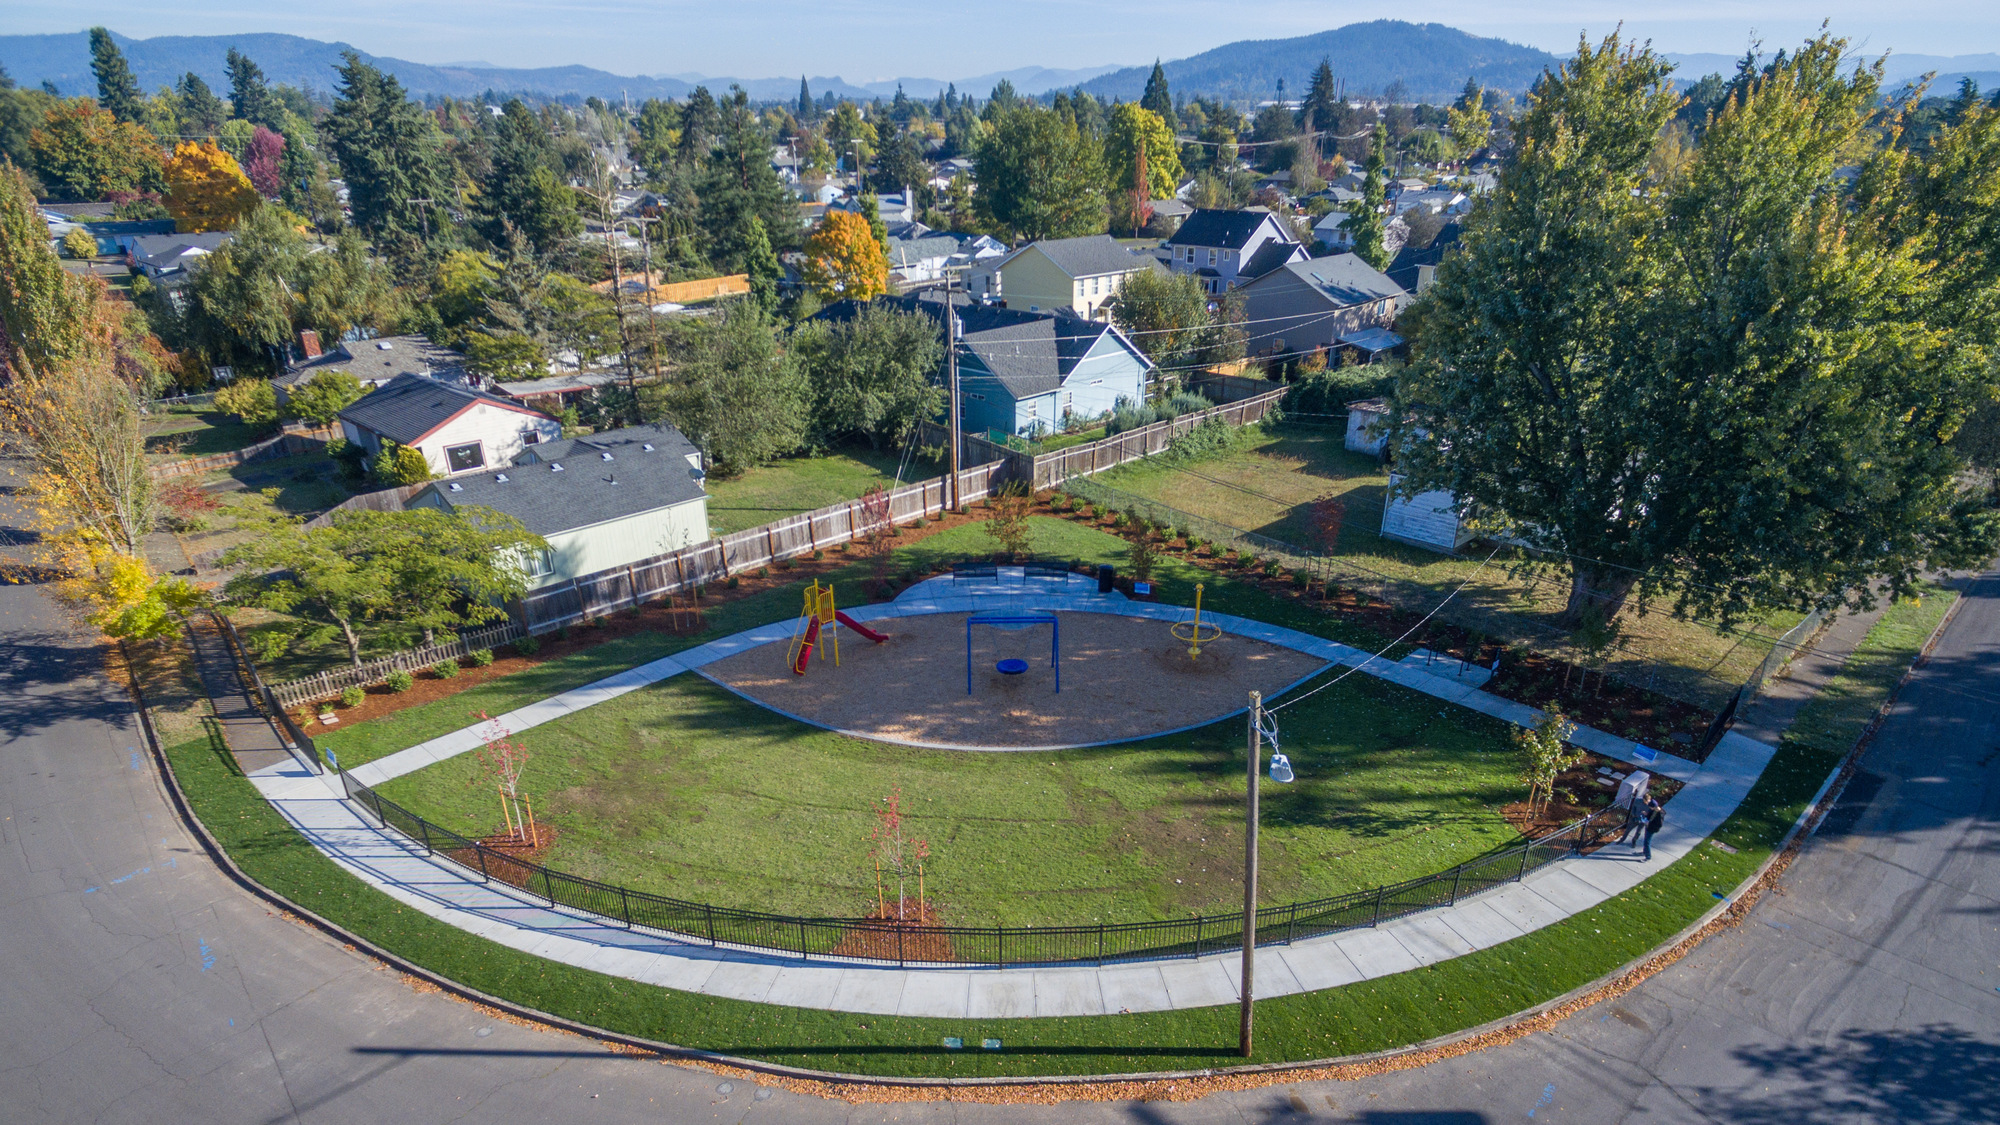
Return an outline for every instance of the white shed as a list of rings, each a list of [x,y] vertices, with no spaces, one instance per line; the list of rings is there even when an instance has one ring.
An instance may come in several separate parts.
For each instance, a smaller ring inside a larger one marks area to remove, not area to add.
[[[1388,408],[1385,398],[1371,398],[1347,403],[1348,414],[1345,438],[1345,448],[1351,451],[1378,456],[1384,451],[1387,436],[1380,423],[1386,419]]]
[[[1392,473],[1383,515],[1380,534],[1385,538],[1444,552],[1453,552],[1475,537],[1464,525],[1461,505],[1451,492],[1440,490],[1425,492],[1406,499],[1396,494],[1403,475]]]

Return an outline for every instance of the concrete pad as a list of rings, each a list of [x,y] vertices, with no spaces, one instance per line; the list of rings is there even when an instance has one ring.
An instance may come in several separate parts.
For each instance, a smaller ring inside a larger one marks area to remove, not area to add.
[[[1607,897],[1615,896],[1642,882],[1657,867],[1639,862],[1639,853],[1624,846],[1614,845],[1598,853],[1570,861],[1568,866],[1571,874],[1601,891]]]
[[[909,970],[906,974],[906,981],[897,1010],[897,1015],[944,1018],[961,1018],[967,1015],[971,973],[922,970]]]
[[[1478,900],[1496,911],[1511,924],[1524,933],[1532,931],[1562,920],[1568,914],[1528,885],[1517,883],[1502,887],[1481,895]]]
[[[1379,928],[1397,939],[1422,964],[1438,963],[1472,952],[1474,947],[1447,924],[1437,911],[1405,917],[1383,925]]]
[[[1317,939],[1312,942],[1280,948],[1279,954],[1293,977],[1304,991],[1314,991],[1341,986],[1364,979],[1364,975],[1342,948],[1331,939]]]
[[[841,971],[832,1003],[833,1010],[881,1014],[896,1014],[909,974],[904,971],[847,968]],[[705,993],[711,990],[704,986]]]
[[[1032,975],[1006,970],[970,973],[966,1015],[975,1019],[1002,1019],[1032,1016],[1035,1010],[1034,984]]]
[[[1372,979],[1418,968],[1422,964],[1405,945],[1383,929],[1371,928],[1341,934],[1331,940],[1348,956],[1364,979]]]
[[[716,961],[670,957],[656,957],[634,978],[644,983],[692,992],[705,992],[707,979],[720,962]]]
[[[1102,1015],[1106,1006],[1093,969],[1037,969],[1032,971],[1036,1016]]]
[[[1297,994],[1307,990],[1292,972],[1290,966],[1281,955],[1282,946],[1260,947],[1256,952],[1254,987],[1257,999]],[[1233,998],[1240,1002],[1241,953],[1212,960],[1221,968],[1233,991]]]
[[[1240,994],[1235,977],[1216,959],[1204,959],[1199,961],[1177,961],[1160,963],[1161,975],[1173,1008],[1180,1009],[1212,1006],[1240,1002]]]
[[[1103,969],[1098,972],[1105,1009],[1109,1012],[1132,1012],[1164,1010],[1169,1004],[1165,983],[1157,964],[1146,964]]]
[[[1455,907],[1438,912],[1438,918],[1474,949],[1488,948],[1520,936],[1525,932],[1481,897],[1469,900],[1461,900]]]

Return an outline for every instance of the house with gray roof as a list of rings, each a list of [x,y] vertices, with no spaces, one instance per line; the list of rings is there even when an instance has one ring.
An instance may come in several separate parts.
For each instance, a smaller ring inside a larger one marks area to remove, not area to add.
[[[1208,293],[1217,296],[1293,261],[1305,259],[1306,252],[1283,220],[1267,210],[1198,209],[1185,219],[1164,245],[1169,253],[1168,268],[1177,274],[1197,276]]]
[[[343,342],[324,352],[316,333],[309,331],[300,333],[299,358],[289,361],[285,371],[271,381],[282,403],[291,389],[325,370],[343,371],[355,377],[366,392],[406,374],[426,376],[444,382],[470,383],[465,367],[465,358],[460,353],[434,344],[422,335],[404,335]]]
[[[100,232],[99,228],[115,227],[120,224],[87,224],[86,228],[98,237],[101,253],[107,242],[123,247],[129,267],[154,280],[182,274],[205,257],[234,239],[234,231],[222,231],[187,234],[137,234],[124,243],[112,233]]]
[[[1322,349],[1337,350],[1349,336],[1373,349],[1383,338],[1364,334],[1370,329],[1391,328],[1399,311],[1413,299],[1407,291],[1355,254],[1345,253],[1290,263],[1247,283],[1239,291],[1249,332],[1247,351],[1258,356],[1296,356]]]
[[[446,476],[511,465],[526,447],[562,438],[560,421],[515,400],[417,374],[405,373],[363,396],[338,414],[344,437],[374,456],[389,442],[419,449],[435,475]]]
[[[1160,271],[1164,269],[1152,255],[1134,252],[1105,234],[1035,242],[990,262],[976,265],[966,273],[968,293],[1002,302],[1007,308],[1032,313],[1045,313],[1065,309],[1087,319],[1109,319],[1108,303],[1130,276],[1143,271]]]
[[[668,425],[650,425],[529,446],[517,464],[496,466],[430,483],[407,503],[409,508],[428,507],[455,512],[478,506],[510,515],[547,541],[548,548],[525,560],[529,588],[539,589],[632,564],[710,539],[700,455],[679,431]]]
[[[1112,410],[1120,399],[1144,402],[1154,365],[1122,331],[1105,321],[1084,319],[1066,311],[1036,313],[978,303],[961,297],[949,306],[958,323],[958,362],[962,426],[966,431],[1026,436],[1056,431],[1073,422],[1096,418]],[[875,303],[932,317],[943,333],[947,305],[926,295],[878,298]],[[815,318],[839,323],[857,316],[866,303],[842,300],[821,311]]]

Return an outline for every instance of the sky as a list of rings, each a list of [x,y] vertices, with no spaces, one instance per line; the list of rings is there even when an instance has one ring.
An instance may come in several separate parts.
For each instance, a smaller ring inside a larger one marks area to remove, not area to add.
[[[343,0],[332,4],[288,5],[230,0],[8,0],[0,14],[0,33],[62,33],[100,22],[129,37],[265,31],[347,42],[369,53],[428,63],[480,61],[509,68],[580,64],[623,74],[695,73],[741,77],[824,74],[861,82],[907,77],[955,78],[1031,66],[1076,68],[1184,57],[1233,40],[1295,37],[1379,16],[1436,22],[1561,53],[1572,51],[1581,30],[1596,38],[1619,25],[1665,52],[1738,54],[1755,37],[1772,49],[1808,36],[1825,20],[1870,52],[1952,55],[2000,51],[2000,2],[1817,0],[1706,0],[1434,0],[1416,8],[1375,11],[1311,0],[1247,6],[1238,0],[993,0],[985,4],[891,0]]]

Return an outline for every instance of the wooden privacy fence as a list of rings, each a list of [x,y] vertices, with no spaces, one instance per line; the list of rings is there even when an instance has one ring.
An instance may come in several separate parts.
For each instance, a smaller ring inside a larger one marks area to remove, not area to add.
[[[317,452],[329,441],[338,435],[338,431],[329,427],[289,430],[239,450],[191,458],[148,467],[148,474],[156,481],[249,463]]]
[[[391,673],[398,670],[414,672],[430,667],[442,661],[460,659],[477,650],[494,648],[525,635],[526,631],[518,622],[506,621],[494,625],[466,631],[454,639],[399,652],[360,665],[333,669],[295,680],[266,687],[272,705],[281,710],[333,698],[349,687],[364,687],[381,682]]]
[[[360,510],[385,512],[403,511],[408,500],[425,487],[425,483],[417,483],[352,496],[310,520],[303,526],[307,531],[331,526],[335,514],[339,512]]]
[[[595,573],[531,593],[520,604],[520,613],[530,631],[539,632],[587,619],[626,606],[724,580],[734,575],[851,541],[868,532],[867,518],[858,501],[848,501],[786,518],[630,564]],[[891,522],[901,524],[943,513],[949,501],[944,476],[896,488],[889,493]],[[960,471],[962,498],[969,501],[985,498],[1008,479],[1005,463],[996,462]]]

